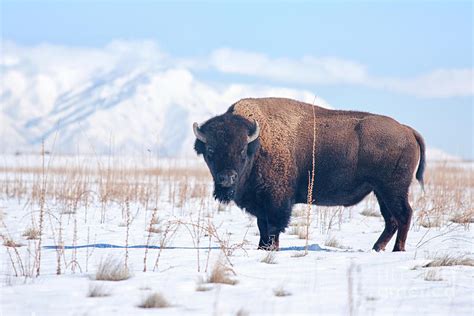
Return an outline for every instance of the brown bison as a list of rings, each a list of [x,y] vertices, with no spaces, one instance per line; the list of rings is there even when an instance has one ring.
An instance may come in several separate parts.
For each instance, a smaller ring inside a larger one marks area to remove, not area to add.
[[[394,251],[404,251],[412,214],[412,210],[408,202],[408,191],[416,168],[416,178],[423,186],[423,174],[425,163],[425,148],[423,138],[412,128],[401,124],[389,117],[361,112],[331,110],[294,100],[279,98],[262,98],[258,99],[243,99],[234,104],[223,114],[210,119],[200,126],[194,122],[195,143],[194,148],[198,155],[203,155],[213,177],[215,198],[223,203],[234,201],[239,207],[256,216],[260,234],[259,249],[279,249],[279,234],[284,231],[289,222],[294,203],[307,203],[309,180],[313,168],[313,138],[315,146],[314,155],[315,160],[313,193],[313,204],[325,206],[350,206],[358,203],[371,192],[375,192],[386,227],[372,248],[377,251],[383,250],[398,229]]]

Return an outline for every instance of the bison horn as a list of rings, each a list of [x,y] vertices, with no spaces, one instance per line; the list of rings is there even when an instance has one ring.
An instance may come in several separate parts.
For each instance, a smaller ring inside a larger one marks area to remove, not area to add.
[[[259,136],[260,130],[259,124],[256,120],[255,122],[256,128],[254,133],[253,134],[248,136],[248,143],[250,143],[256,140]]]
[[[193,130],[195,135],[197,139],[204,143],[206,143],[206,138],[204,134],[199,130],[199,124],[196,122],[194,122],[193,125]]]

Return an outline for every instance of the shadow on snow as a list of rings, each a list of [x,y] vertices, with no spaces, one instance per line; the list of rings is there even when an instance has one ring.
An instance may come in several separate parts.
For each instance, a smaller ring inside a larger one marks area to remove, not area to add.
[[[82,245],[72,246],[63,246],[49,245],[42,247],[45,249],[54,249],[52,250],[61,249],[70,249],[93,248],[118,248],[122,249],[126,248],[133,249],[142,249],[146,248],[153,249],[160,249],[160,246],[150,245],[133,245],[126,247],[127,246],[118,245],[103,243],[95,243],[93,244]],[[197,247],[175,246],[167,246],[162,249],[177,250],[193,250],[200,249],[204,250],[209,249],[222,249],[218,246],[206,247]],[[335,252],[348,251],[346,250],[338,250],[323,248],[317,244],[312,244],[307,247],[307,251],[319,252],[317,251],[328,252]],[[291,246],[279,248],[279,251],[305,251],[305,246]]]

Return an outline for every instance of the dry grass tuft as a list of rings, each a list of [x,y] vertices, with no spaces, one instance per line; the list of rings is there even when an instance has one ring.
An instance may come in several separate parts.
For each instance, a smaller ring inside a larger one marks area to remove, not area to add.
[[[171,304],[159,293],[153,293],[151,294],[145,298],[139,306],[141,308],[166,308],[171,306]]]
[[[110,290],[106,288],[104,284],[96,283],[91,283],[89,286],[87,297],[92,297],[90,298],[97,297],[106,297],[111,295]]]
[[[26,229],[22,235],[22,236],[26,237],[27,240],[34,240],[39,239],[40,233],[39,229],[37,229],[33,227],[30,227]]]
[[[474,266],[474,259],[461,256],[456,257],[452,255],[446,254],[446,255],[435,258],[431,261],[423,266],[424,268],[433,267],[457,266]]]
[[[443,281],[442,277],[439,274],[437,270],[431,269],[433,270],[428,270],[424,275],[424,280],[427,281]]]
[[[96,280],[113,281],[120,281],[128,279],[132,276],[128,268],[126,268],[124,264],[119,260],[115,259],[111,257],[107,257],[107,260],[101,261],[97,270],[95,277]]]
[[[6,247],[14,247],[12,248],[20,247],[24,246],[24,245],[18,242],[15,242],[13,239],[9,238],[4,238],[4,243],[2,244]]]
[[[338,248],[345,249],[345,247],[335,238],[337,237],[332,236],[327,238],[324,245],[328,247]]]
[[[291,255],[291,257],[296,258],[298,258],[303,257],[307,255],[307,253],[303,251],[299,251],[294,253]]]
[[[214,265],[214,266],[208,278],[208,283],[212,283],[225,284],[233,285],[237,284],[237,280],[234,279],[230,277],[230,274],[235,274],[232,269],[226,266],[219,261]]]
[[[374,209],[370,209],[366,208],[368,209],[364,209],[360,214],[367,217],[381,217],[381,214],[378,210]]]
[[[163,231],[161,227],[149,226],[151,227],[148,227],[147,231],[151,233],[162,233]]]
[[[453,215],[450,219],[451,222],[461,224],[467,224],[474,223],[474,211],[470,211],[472,212],[461,213]]]
[[[268,264],[276,264],[276,255],[275,251],[267,251],[265,256],[262,258],[260,262]]]
[[[288,291],[283,288],[283,286],[279,286],[273,290],[274,295],[278,297],[283,297],[292,295],[290,294],[292,293]]]

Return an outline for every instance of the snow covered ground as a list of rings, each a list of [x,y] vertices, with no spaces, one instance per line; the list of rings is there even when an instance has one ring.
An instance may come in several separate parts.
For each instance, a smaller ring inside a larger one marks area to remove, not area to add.
[[[273,253],[257,250],[258,234],[256,220],[234,206],[220,207],[212,198],[212,185],[209,178],[195,171],[203,166],[199,163],[180,164],[160,163],[167,172],[139,176],[137,171],[120,172],[107,169],[96,173],[81,171],[69,172],[28,170],[19,171],[20,163],[11,157],[3,159],[3,168],[13,168],[1,174],[0,210],[1,232],[4,243],[14,242],[18,247],[0,246],[0,315],[128,315],[132,314],[193,315],[383,315],[404,314],[471,315],[474,311],[474,267],[470,265],[474,256],[471,219],[463,223],[449,220],[455,211],[451,203],[439,225],[427,225],[419,206],[436,203],[436,180],[428,181],[424,198],[417,183],[412,186],[415,216],[407,241],[407,253],[375,253],[370,250],[384,226],[373,196],[352,208],[312,208],[308,252],[305,256],[304,226],[306,206],[296,206],[291,225],[280,240],[281,251]],[[121,281],[95,281],[98,265],[113,260],[128,267],[132,277]],[[27,228],[39,229],[41,208],[43,212],[43,231],[40,276],[36,277],[38,239],[29,240],[24,235]],[[148,309],[138,307],[149,294],[158,292],[169,302],[170,308]],[[207,283],[213,269],[219,263],[227,267],[229,276],[236,284]],[[472,209],[472,180],[460,191],[453,187],[460,201],[457,207]],[[455,261],[466,259],[467,264],[436,267],[422,267],[445,254]],[[94,286],[109,296],[87,297]],[[41,197],[41,183],[46,183],[44,204]],[[472,175],[472,164],[461,173]],[[75,159],[74,163],[58,164],[64,167],[82,163]],[[25,167],[42,165],[33,163],[31,157]],[[104,178],[113,180],[102,184]],[[386,249],[393,248],[393,240]]]

